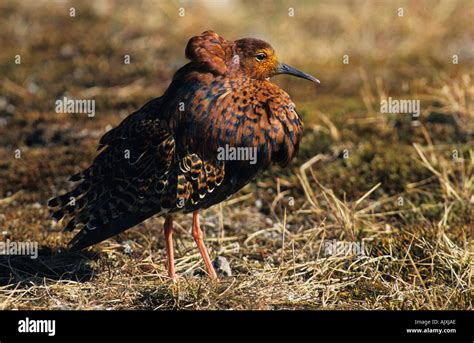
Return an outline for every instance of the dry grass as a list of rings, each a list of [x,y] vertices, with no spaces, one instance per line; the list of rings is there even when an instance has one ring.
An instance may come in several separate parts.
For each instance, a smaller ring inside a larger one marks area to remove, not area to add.
[[[68,18],[69,2],[8,2],[0,4],[2,48],[0,52],[0,239],[39,242],[40,254],[36,261],[24,256],[0,256],[0,309],[472,309],[472,208],[474,203],[473,86],[472,18],[474,11],[470,1],[354,2],[298,2],[290,4],[206,2],[183,5],[187,12],[184,18],[176,17],[181,3],[146,1],[133,5],[109,1],[76,5],[78,18]],[[45,203],[50,196],[67,188],[67,177],[87,165],[94,155],[97,141],[109,125],[116,125],[124,116],[164,90],[174,70],[184,62],[183,51],[187,38],[210,27],[226,37],[257,36],[272,42],[285,61],[318,76],[323,82],[316,95],[311,85],[284,77],[276,81],[292,94],[307,127],[298,159],[286,170],[275,167],[230,200],[204,212],[202,221],[211,255],[227,257],[234,275],[214,284],[207,278],[190,234],[191,216],[177,217],[176,268],[180,277],[174,284],[166,278],[162,218],[152,218],[137,227],[79,254],[63,251],[70,237],[51,222]],[[54,101],[66,94],[96,100],[97,116],[93,119],[54,113]],[[380,100],[387,97],[421,99],[421,116],[415,120],[404,114],[380,114]],[[364,243],[364,254],[328,254],[327,243],[332,241]],[[124,67],[123,54],[131,53],[133,64]],[[12,64],[14,54],[22,54],[22,66]],[[287,18],[289,6],[295,7],[296,18]],[[342,65],[342,55],[350,54],[350,65]],[[460,55],[460,64],[451,64],[452,54]],[[405,17],[396,17],[398,7],[405,7]],[[14,159],[15,148],[21,150],[22,159]]]

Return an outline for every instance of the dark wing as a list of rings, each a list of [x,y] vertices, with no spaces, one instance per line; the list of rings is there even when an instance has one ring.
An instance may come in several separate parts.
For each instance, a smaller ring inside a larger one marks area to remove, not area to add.
[[[71,240],[72,249],[80,249],[108,238],[136,224],[157,213],[169,211],[172,206],[166,196],[166,190],[169,190],[168,184],[175,184],[169,171],[174,161],[175,142],[166,120],[161,120],[159,114],[162,99],[154,99],[125,119],[120,125],[103,136],[99,146],[100,152],[89,168],[71,177],[71,181],[80,182],[72,191],[50,200],[48,205],[54,208],[53,218],[59,220],[63,218],[69,220],[64,230],[71,231],[79,226],[83,229]]]

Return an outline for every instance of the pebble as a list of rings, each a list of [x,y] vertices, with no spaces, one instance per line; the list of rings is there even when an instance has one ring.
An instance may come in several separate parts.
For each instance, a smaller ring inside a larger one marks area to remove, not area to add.
[[[133,241],[128,240],[123,243],[124,253],[128,255],[132,254],[133,250],[132,246],[133,242]]]
[[[218,256],[213,260],[213,265],[219,278],[220,277],[224,276],[225,277],[232,276],[232,273],[230,265],[226,258],[222,256]]]

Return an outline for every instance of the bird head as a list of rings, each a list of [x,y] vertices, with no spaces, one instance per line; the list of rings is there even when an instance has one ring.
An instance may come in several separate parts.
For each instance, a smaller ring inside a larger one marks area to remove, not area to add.
[[[259,39],[247,38],[237,40],[233,42],[225,39],[213,31],[204,31],[201,35],[190,38],[186,48],[186,57],[188,58],[201,68],[213,73],[221,75],[232,72],[239,72],[250,78],[263,80],[281,74],[287,74],[306,79],[314,82],[319,83],[318,79],[286,64],[280,63],[271,45]]]
[[[235,47],[238,57],[233,59],[234,63],[238,62],[243,73],[252,78],[259,79],[267,79],[276,75],[283,74],[291,75],[309,80],[319,84],[320,81],[314,77],[286,64],[279,62],[274,50],[268,43],[258,39],[249,38],[245,38],[235,41]]]

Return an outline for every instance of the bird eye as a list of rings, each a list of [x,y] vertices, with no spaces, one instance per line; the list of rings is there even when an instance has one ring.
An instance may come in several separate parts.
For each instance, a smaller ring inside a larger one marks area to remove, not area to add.
[[[266,54],[264,53],[260,53],[256,55],[256,60],[258,61],[262,61],[266,58]]]

